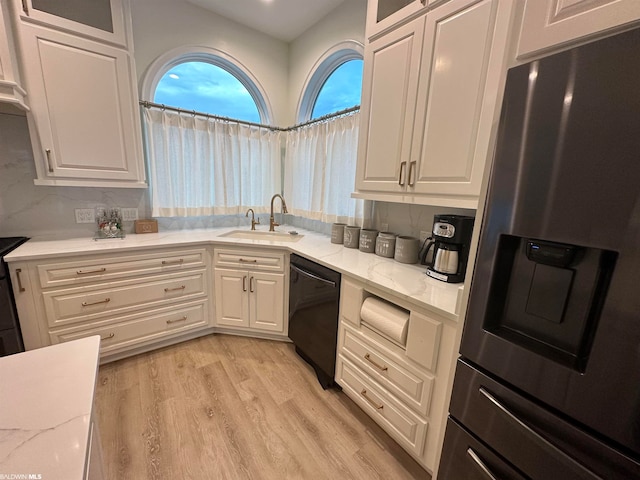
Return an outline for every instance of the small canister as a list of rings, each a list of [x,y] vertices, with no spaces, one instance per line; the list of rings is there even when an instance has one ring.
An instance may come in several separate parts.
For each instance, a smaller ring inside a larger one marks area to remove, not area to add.
[[[396,240],[394,259],[400,263],[414,264],[418,262],[419,241],[417,238],[408,236],[398,236]]]
[[[344,233],[346,224],[342,223],[333,223],[331,231],[331,243],[338,244],[343,244],[344,240]]]
[[[375,253],[380,256],[388,258],[393,258],[395,252],[396,236],[393,232],[380,232],[377,237],[376,242]]]
[[[359,242],[360,231],[360,227],[356,226],[346,226],[344,232],[344,246],[348,248],[358,248]]]
[[[373,229],[362,229],[360,233],[359,246],[359,250],[366,253],[374,253],[375,250],[376,238],[378,234],[378,231]]]

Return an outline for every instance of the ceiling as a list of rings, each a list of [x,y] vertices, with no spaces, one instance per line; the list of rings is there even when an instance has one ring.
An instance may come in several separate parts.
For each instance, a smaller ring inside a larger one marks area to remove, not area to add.
[[[217,14],[284,41],[291,42],[345,0],[186,0],[191,3],[207,9]]]

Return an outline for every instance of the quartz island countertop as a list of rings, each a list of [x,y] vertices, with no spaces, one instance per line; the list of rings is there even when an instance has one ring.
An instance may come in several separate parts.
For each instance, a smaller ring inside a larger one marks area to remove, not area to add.
[[[97,335],[83,339],[33,350],[0,358],[0,377],[2,384],[0,391],[0,472],[8,478],[59,479],[71,480],[84,479],[88,459],[92,409],[97,374],[100,340]]]
[[[7,262],[34,260],[81,254],[96,254],[133,252],[151,248],[204,245],[223,246],[249,246],[283,249],[300,255],[387,292],[453,320],[458,320],[463,284],[448,284],[425,276],[425,266],[403,264],[394,260],[331,243],[330,236],[284,225],[277,229],[282,232],[296,230],[302,238],[294,242],[274,240],[235,238],[224,236],[235,230],[249,230],[248,227],[218,228],[168,231],[149,234],[129,234],[123,239],[94,240],[90,237],[57,240],[47,239],[32,239],[4,257]]]

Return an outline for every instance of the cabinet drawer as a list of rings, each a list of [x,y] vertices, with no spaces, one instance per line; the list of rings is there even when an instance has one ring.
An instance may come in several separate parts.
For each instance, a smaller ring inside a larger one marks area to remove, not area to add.
[[[423,416],[427,416],[434,381],[432,377],[409,366],[400,361],[393,355],[381,346],[374,343],[363,334],[349,327],[342,324],[339,340],[339,346],[340,352],[351,360],[360,368],[400,399]]]
[[[336,371],[336,379],[347,394],[393,437],[408,450],[417,456],[421,456],[424,448],[428,423],[418,416],[374,382],[363,372],[341,355],[339,354]]]
[[[216,267],[239,268],[248,269],[258,271],[283,272],[285,267],[285,256],[284,252],[270,251],[227,250],[222,250],[216,249],[214,252],[214,263]]]
[[[163,337],[175,335],[187,331],[208,326],[207,301],[172,309],[165,309],[151,315],[133,315],[125,321],[107,325],[75,328],[50,332],[51,343],[60,343],[99,334],[101,338],[101,346],[100,350],[102,354],[108,353],[114,350]]]
[[[167,276],[157,276],[155,280],[142,283],[137,280],[119,281],[100,288],[79,287],[43,293],[43,298],[49,326],[54,327],[83,320],[89,320],[111,314],[121,313],[139,308],[165,304],[206,295],[206,290],[205,270],[200,270],[185,274],[178,274]]]
[[[198,267],[204,267],[206,263],[206,249],[196,249],[194,250],[178,250],[170,252],[161,252],[131,256],[104,258],[99,260],[93,259],[38,265],[37,269],[41,287],[45,288],[92,283],[136,276],[178,271]]]

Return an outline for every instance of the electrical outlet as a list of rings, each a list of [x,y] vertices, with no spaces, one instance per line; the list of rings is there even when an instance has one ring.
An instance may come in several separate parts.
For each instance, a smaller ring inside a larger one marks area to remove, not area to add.
[[[121,208],[122,220],[123,221],[134,221],[138,219],[138,209],[136,208]]]
[[[427,231],[420,231],[420,238],[419,236],[420,242],[425,242],[423,241],[431,235],[431,232]]]
[[[82,208],[80,209],[75,209],[75,215],[76,223],[80,224],[81,223],[95,223],[95,213],[93,208]]]
[[[389,230],[389,226],[388,223],[382,223],[381,226],[381,231],[387,232]]]

